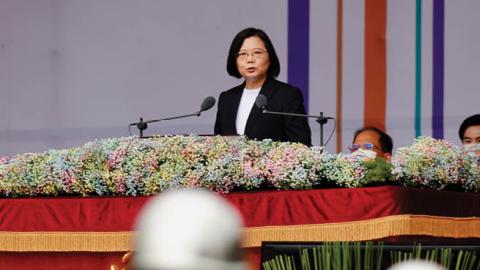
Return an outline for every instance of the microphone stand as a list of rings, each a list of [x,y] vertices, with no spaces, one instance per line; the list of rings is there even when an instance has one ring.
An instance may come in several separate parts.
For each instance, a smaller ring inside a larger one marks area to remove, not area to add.
[[[138,123],[134,123],[130,125],[136,125],[138,130],[139,130],[139,137],[142,138],[143,138],[143,131],[147,129],[148,126],[146,122],[144,122],[142,117],[140,117],[140,121]]]
[[[316,122],[320,124],[320,146],[324,148],[324,126],[328,121],[330,119],[335,119],[332,117],[325,117],[321,111],[319,116],[315,115],[300,114],[292,113],[279,112],[269,111],[265,108],[263,108],[261,113],[278,115],[291,116],[312,118],[316,118]]]
[[[329,118],[323,116],[323,112],[320,112],[320,114],[318,118],[317,117],[316,122],[320,124],[320,142],[322,148],[324,145],[324,125],[327,123]]]

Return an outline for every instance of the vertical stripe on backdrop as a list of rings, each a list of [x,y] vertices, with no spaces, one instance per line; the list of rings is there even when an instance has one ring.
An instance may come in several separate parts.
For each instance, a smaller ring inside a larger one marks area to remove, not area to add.
[[[291,84],[300,88],[304,97],[304,103],[308,113],[309,95],[309,8],[309,0],[289,0],[288,3],[288,82]]]
[[[421,93],[422,75],[422,18],[422,0],[416,0],[416,49],[415,47],[416,53],[416,63],[415,70],[416,68],[415,79],[415,137],[421,136],[421,109],[422,111],[421,105],[422,97]]]
[[[387,0],[365,0],[365,79],[364,126],[375,126],[381,130],[385,130],[386,107],[386,78],[387,74],[386,69],[386,26]]]
[[[362,127],[364,122],[365,73],[365,0],[343,0],[342,21],[342,87],[342,101],[343,105],[342,112],[342,135],[343,151],[349,151],[346,147],[352,143],[352,136],[355,130]]]
[[[343,102],[342,104],[343,96],[342,90],[343,84],[343,67],[342,63],[343,59],[342,54],[343,46],[343,0],[338,0],[337,3],[337,61],[336,59],[337,65],[336,71],[337,73],[337,81],[336,79],[337,87],[336,114],[336,136],[337,140],[336,145],[336,152],[338,153],[342,151],[342,118]]]
[[[422,90],[421,118],[422,118],[421,125],[422,136],[432,136],[432,128],[433,96],[433,50],[433,0],[422,0],[422,48],[421,57],[422,67],[421,74],[422,72],[421,86]]]
[[[433,74],[432,121],[432,137],[439,139],[444,139],[444,0],[434,0],[433,3]]]

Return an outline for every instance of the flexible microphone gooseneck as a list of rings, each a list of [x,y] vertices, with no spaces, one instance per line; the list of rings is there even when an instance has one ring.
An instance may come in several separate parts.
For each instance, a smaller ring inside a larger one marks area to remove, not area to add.
[[[142,119],[141,117],[139,122],[132,123],[128,126],[136,126],[139,131],[139,137],[143,139],[143,131],[147,129],[149,123],[152,123],[166,120],[170,120],[188,117],[195,116],[200,116],[202,112],[206,111],[210,109],[215,105],[216,101],[214,97],[210,96],[207,96],[202,102],[200,108],[200,110],[196,112],[191,114],[169,117],[158,119],[143,121],[143,117]]]
[[[267,109],[268,103],[267,97],[262,94],[259,94],[256,99],[255,102],[256,106],[260,109],[262,113],[267,114],[290,116],[300,117],[315,118],[316,122],[320,124],[320,146],[323,147],[324,145],[323,135],[324,135],[323,127],[328,121],[329,120],[333,120],[336,118],[330,117],[325,117],[321,111],[319,116],[315,115],[300,114],[292,113],[280,112],[270,111]]]

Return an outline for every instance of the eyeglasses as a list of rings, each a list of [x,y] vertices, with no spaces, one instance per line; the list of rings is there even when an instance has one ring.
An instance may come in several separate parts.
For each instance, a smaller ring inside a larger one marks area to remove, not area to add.
[[[359,150],[361,148],[365,150],[373,150],[377,148],[374,144],[370,143],[365,143],[367,144],[352,144],[351,148],[350,146],[349,148],[351,152],[353,152]]]
[[[255,60],[261,59],[264,57],[267,52],[263,50],[254,50],[254,51],[250,53],[245,51],[242,51],[237,54],[237,58],[240,60],[244,60],[248,59],[249,56],[252,56]]]

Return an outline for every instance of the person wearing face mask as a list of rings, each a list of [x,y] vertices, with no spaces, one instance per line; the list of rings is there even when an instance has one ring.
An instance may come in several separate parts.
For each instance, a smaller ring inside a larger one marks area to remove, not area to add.
[[[393,141],[391,137],[386,133],[375,127],[365,127],[355,131],[352,145],[350,148],[352,155],[357,156],[363,157],[367,159],[373,159],[377,157],[381,157],[387,160],[391,159],[393,147]]]
[[[221,93],[218,102],[218,109],[213,133],[220,135],[244,135],[251,139],[270,139],[277,141],[299,142],[311,146],[311,131],[307,119],[302,117],[285,116],[268,114],[263,114],[254,102],[259,94],[266,96],[269,110],[279,112],[302,114],[306,114],[302,93],[298,88],[274,79],[280,74],[280,64],[272,43],[264,31],[254,28],[247,28],[238,33],[234,38],[231,44],[227,61],[227,71],[230,76],[244,79],[242,84]]]
[[[476,114],[471,116],[470,116],[464,120],[460,126],[458,133],[463,145],[465,152],[470,155],[475,156],[480,159],[480,114]]]

